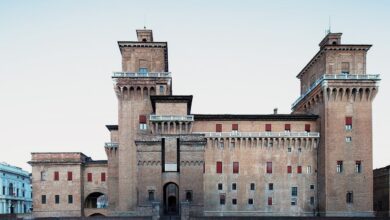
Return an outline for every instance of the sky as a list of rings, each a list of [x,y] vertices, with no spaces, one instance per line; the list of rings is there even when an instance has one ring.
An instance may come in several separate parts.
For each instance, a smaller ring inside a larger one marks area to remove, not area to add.
[[[270,114],[278,107],[280,113],[291,113],[291,105],[299,96],[299,80],[295,77],[319,49],[318,44],[324,36],[331,20],[331,32],[343,32],[342,42],[356,44],[374,44],[367,56],[367,74],[381,74],[379,93],[373,103],[373,136],[374,168],[390,165],[390,147],[387,141],[390,105],[386,94],[390,94],[388,55],[390,48],[390,1],[329,0],[325,1],[225,1],[147,1],[92,0],[40,1],[0,0],[0,161],[21,167],[29,172],[32,168],[27,163],[31,157],[30,152],[82,152],[94,159],[106,159],[104,143],[109,141],[109,133],[104,125],[117,123],[117,102],[110,76],[113,71],[121,71],[121,58],[117,43],[121,40],[136,40],[135,30],[145,26],[153,30],[155,41],[168,41],[169,51],[169,67],[173,77],[173,93],[177,95],[194,95],[192,113]]]

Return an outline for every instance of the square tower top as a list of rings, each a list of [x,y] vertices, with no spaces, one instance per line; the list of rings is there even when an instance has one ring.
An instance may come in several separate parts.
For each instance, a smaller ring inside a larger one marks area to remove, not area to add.
[[[143,42],[153,42],[153,34],[152,30],[148,29],[140,29],[136,30],[138,41]]]

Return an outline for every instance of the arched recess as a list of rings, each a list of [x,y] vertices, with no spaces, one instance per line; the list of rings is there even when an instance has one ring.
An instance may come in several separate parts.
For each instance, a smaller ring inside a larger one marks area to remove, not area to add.
[[[163,188],[164,196],[164,203],[163,201],[164,207],[164,213],[170,215],[178,215],[179,213],[179,188],[177,184],[173,182],[169,182],[165,184]]]
[[[108,204],[108,199],[106,195],[100,192],[92,192],[94,193],[90,193],[86,198],[84,204],[84,208],[107,208]]]
[[[100,213],[94,213],[88,216],[89,217],[104,217],[106,216]]]

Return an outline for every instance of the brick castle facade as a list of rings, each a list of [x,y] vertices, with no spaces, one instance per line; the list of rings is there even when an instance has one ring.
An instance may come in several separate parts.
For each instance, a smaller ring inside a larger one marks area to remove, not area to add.
[[[168,67],[168,42],[156,42],[150,29],[137,30],[138,41],[118,41],[122,58],[122,72],[114,72],[112,76],[116,96],[118,100],[118,125],[106,125],[111,135],[111,141],[105,144],[107,160],[95,161],[81,153],[31,153],[34,216],[38,217],[53,216],[88,216],[95,215],[118,216],[161,216],[165,215],[230,216],[310,216],[314,215],[335,216],[373,216],[372,126],[372,102],[378,90],[379,76],[366,74],[366,54],[372,45],[341,44],[341,33],[329,33],[320,43],[320,49],[297,76],[301,83],[301,95],[293,105],[291,114],[249,115],[195,114],[191,112],[192,96],[173,95],[171,74]]]

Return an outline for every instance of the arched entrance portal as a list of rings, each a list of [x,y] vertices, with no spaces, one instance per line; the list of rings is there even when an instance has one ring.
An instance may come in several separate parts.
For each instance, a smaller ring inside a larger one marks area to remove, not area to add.
[[[168,215],[178,215],[179,213],[179,189],[176,183],[171,182],[166,184],[165,183],[163,191],[164,193],[164,213]]]

